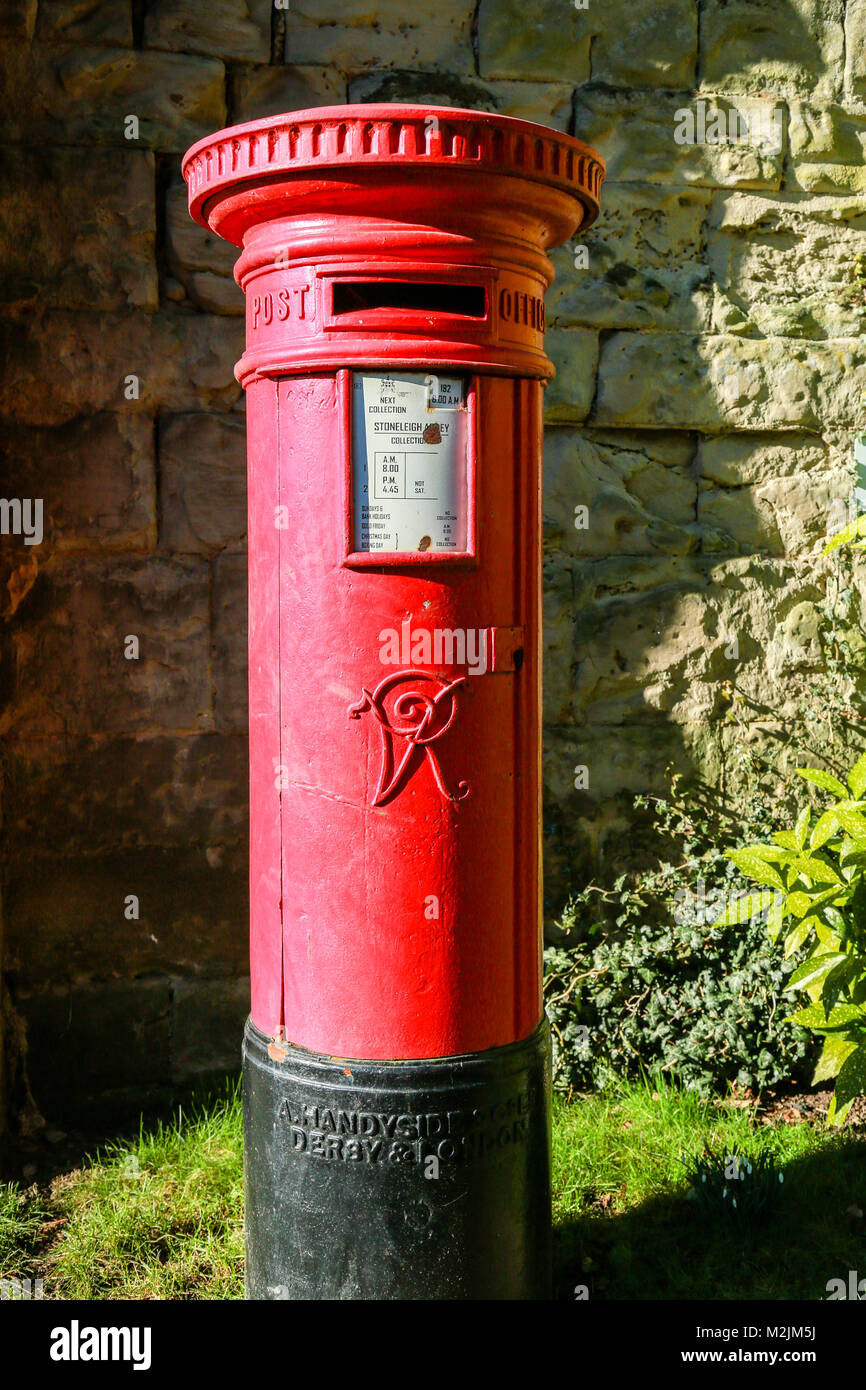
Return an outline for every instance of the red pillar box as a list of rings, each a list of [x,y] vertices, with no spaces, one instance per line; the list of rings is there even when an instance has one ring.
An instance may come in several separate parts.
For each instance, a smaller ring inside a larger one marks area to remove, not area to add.
[[[246,349],[236,373],[248,392],[252,1009],[245,1040],[247,1287],[251,1298],[543,1298],[549,1290],[549,1047],[540,989],[540,456],[543,386],[553,369],[543,350],[544,296],[553,274],[545,252],[596,218],[604,165],[589,147],[539,125],[468,111],[384,105],[316,109],[241,125],[197,143],[183,161],[193,217],[242,249],[235,274],[246,295]]]

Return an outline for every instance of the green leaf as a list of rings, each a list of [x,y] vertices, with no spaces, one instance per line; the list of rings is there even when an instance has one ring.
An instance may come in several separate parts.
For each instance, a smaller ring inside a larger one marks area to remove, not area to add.
[[[836,808],[835,815],[839,823],[854,840],[860,842],[866,841],[866,818],[860,812],[846,808]]]
[[[837,1034],[826,1035],[822,1051],[815,1068],[812,1084],[832,1079],[838,1074],[839,1070],[849,1055],[858,1049],[858,1042]]]
[[[768,891],[755,894],[749,894],[737,899],[726,909],[725,913],[712,924],[714,928],[744,924],[773,903],[775,899],[775,893]]]
[[[844,842],[838,853],[839,864],[844,868],[862,866],[866,863],[866,847],[848,838]]]
[[[848,798],[848,789],[836,778],[831,774],[819,769],[805,768],[796,768],[795,772],[806,780],[828,791],[832,792],[844,800]]]
[[[785,986],[786,990],[797,988],[806,989],[811,985],[825,978],[828,973],[838,964],[847,962],[848,957],[845,953],[832,952],[820,955],[814,955],[798,967]]]
[[[783,830],[774,833],[773,838],[778,844],[788,849],[796,850],[804,848],[798,841],[794,831],[790,830]]]
[[[783,889],[784,885],[778,871],[764,858],[754,852],[754,847],[742,849],[728,852],[727,856],[745,875],[760,884],[766,884],[779,889]]]
[[[785,910],[799,920],[809,912],[813,903],[813,896],[802,890],[795,890],[787,895],[785,902]]]
[[[765,843],[758,843],[745,848],[758,857],[767,861],[780,863],[787,862],[797,856],[789,849]]]
[[[787,914],[785,894],[776,892],[774,904],[767,923],[770,939],[775,942],[782,929]]]
[[[838,952],[841,945],[841,939],[838,933],[830,926],[819,918],[814,925],[816,934],[821,944],[831,951]]]
[[[857,541],[866,534],[866,513],[854,519],[832,537],[823,550],[822,555],[826,556],[842,545]]]
[[[811,923],[807,922],[796,927],[787,937],[784,944],[784,955],[786,959],[791,955],[803,944],[810,934],[812,928]]]
[[[815,850],[830,840],[839,827],[840,821],[836,810],[828,810],[819,817],[812,830],[810,838],[810,847]]]
[[[835,1093],[831,1098],[826,1120],[826,1125],[841,1125],[846,1117],[853,1101],[850,1100],[841,1106],[837,1105],[837,1099]]]
[[[797,848],[801,850],[805,847],[811,816],[810,806],[806,805],[802,810],[797,819],[794,830],[794,834]]]
[[[817,1031],[834,1031],[847,1027],[851,1024],[863,1022],[866,1011],[862,1006],[850,1004],[839,1004],[827,1015],[822,1002],[811,1004],[792,1015],[786,1020]]]
[[[840,938],[844,936],[846,932],[846,921],[844,916],[837,906],[827,904],[822,915],[831,928]],[[843,897],[842,902],[846,901]]]
[[[813,891],[795,890],[788,894],[785,903],[786,912],[799,919],[816,914],[822,907],[837,895],[838,890],[835,886],[818,892]]]
[[[860,798],[866,790],[866,752],[864,752],[848,773],[847,782],[852,794],[856,798]]]
[[[834,1098],[838,1107],[850,1102],[866,1092],[866,1040],[861,1040],[859,1045],[843,1063],[837,1077]]]
[[[811,879],[815,883],[832,883],[845,887],[844,881],[834,867],[827,860],[815,855],[799,855],[790,865],[800,874]]]

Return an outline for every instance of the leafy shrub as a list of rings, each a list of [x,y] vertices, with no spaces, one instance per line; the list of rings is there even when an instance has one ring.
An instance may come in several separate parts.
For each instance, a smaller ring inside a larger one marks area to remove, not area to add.
[[[656,834],[679,848],[678,864],[665,863],[635,878],[620,877],[609,892],[592,885],[570,903],[562,924],[580,940],[546,949],[546,1006],[553,1030],[555,1083],[559,1088],[600,1089],[617,1076],[633,1079],[657,1067],[681,1084],[705,1096],[732,1083],[756,1090],[801,1073],[812,1046],[806,1031],[785,1022],[784,992],[796,964],[770,939],[760,919],[749,921],[734,932],[712,926],[721,905],[746,890],[745,881],[717,845],[721,833],[710,817],[684,803],[674,779],[672,800],[660,799],[653,804]],[[765,795],[756,793],[743,835],[771,822],[776,813]],[[606,907],[607,921],[592,920],[598,903]],[[638,797],[637,809],[651,805],[647,797]]]
[[[748,896],[749,907],[758,913],[770,907],[769,933],[774,942],[788,928],[783,944],[787,957],[808,943],[809,954],[787,982],[786,989],[803,991],[810,1002],[794,1014],[791,1021],[809,1028],[825,1040],[812,1081],[836,1080],[827,1120],[829,1124],[842,1122],[854,1099],[866,1091],[866,814],[866,757],[863,753],[849,773],[847,787],[825,770],[800,768],[798,774],[835,798],[812,825],[812,808],[804,805],[792,828],[775,832],[770,843],[757,843],[729,852],[728,858],[765,891]],[[734,904],[719,918],[718,926],[728,926],[741,920]]]

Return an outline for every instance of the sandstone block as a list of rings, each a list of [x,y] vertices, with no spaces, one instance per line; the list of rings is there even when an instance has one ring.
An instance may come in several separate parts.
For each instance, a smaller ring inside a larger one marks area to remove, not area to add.
[[[30,41],[34,33],[37,16],[37,0],[8,0],[0,14],[0,37],[18,41]]]
[[[39,42],[67,42],[115,44],[133,48],[132,7],[131,3],[90,3],[80,0],[39,0],[36,36]]]
[[[133,307],[156,309],[158,297],[155,263],[155,172],[153,156],[145,151],[93,149],[77,151],[73,175],[68,149],[7,147],[0,169],[0,198],[4,206],[3,229],[4,254],[2,298],[7,303],[91,310]]]
[[[866,96],[866,2],[862,0],[847,0],[845,7],[845,87],[848,94],[861,100]]]
[[[708,0],[701,8],[701,59],[703,83],[711,89],[808,96],[815,101],[830,100],[839,93],[845,49],[842,0]]]
[[[810,435],[756,435],[740,434],[703,439],[700,445],[698,514],[704,552],[752,553],[760,551],[776,556],[804,556],[822,550],[829,536],[847,521],[847,508],[851,487],[850,465],[851,437],[821,441]]]
[[[44,545],[30,547],[40,564],[49,553],[100,550],[150,550],[156,542],[155,464],[152,421],[144,415],[102,413],[81,417],[55,428],[5,424],[6,488],[17,497],[42,498]]]
[[[178,848],[143,846],[135,850],[67,858],[31,856],[15,867],[10,877],[4,915],[7,965],[22,988],[37,989],[89,975],[124,979],[143,974],[243,974],[248,967],[248,895],[246,846],[205,847],[189,845]]]
[[[84,413],[106,410],[127,413],[205,409],[228,410],[238,403],[242,391],[234,377],[233,366],[243,349],[243,324],[232,318],[204,315],[194,316],[177,312],[85,314],[58,310],[6,316],[0,320],[0,353],[6,365],[0,388],[0,411],[13,420],[24,423],[60,425]]]
[[[473,73],[472,30],[475,6],[468,0],[445,0],[432,11],[413,12],[398,0],[382,0],[374,9],[364,0],[296,0],[287,15],[285,58],[286,64],[333,67],[347,73],[357,73],[373,67],[386,68],[442,69],[452,74]]]
[[[632,556],[573,562],[573,639],[568,646],[563,622],[558,659],[560,667],[571,666],[570,690],[564,699],[565,682],[560,682],[560,705],[547,709],[547,721],[559,725],[634,723],[656,715],[676,725],[716,724],[729,708],[725,682],[732,682],[758,709],[773,710],[776,718],[802,717],[822,658],[816,636],[817,610],[823,591],[815,573],[784,560],[752,556],[741,559],[682,558],[637,560]],[[851,613],[852,632],[857,628],[856,612]]]
[[[572,87],[566,83],[515,81],[481,81],[471,78],[456,78],[445,73],[401,71],[390,73],[376,71],[356,77],[349,85],[349,101],[354,102],[401,102],[487,111],[551,126],[569,133],[572,120]]]
[[[544,497],[545,545],[571,555],[642,554],[685,554],[697,549],[700,540],[696,520],[697,483],[693,465],[695,448],[691,437],[664,433],[594,432],[560,428],[546,431],[544,458]]]
[[[346,100],[346,87],[344,78],[331,65],[316,67],[292,67],[255,64],[245,64],[233,71],[231,83],[231,123],[240,123],[292,111],[311,109],[318,106],[340,104]]]
[[[591,423],[603,425],[692,428],[714,431],[724,428],[755,429],[820,428],[826,418],[840,426],[858,424],[865,418],[860,396],[866,385],[866,351],[858,338],[813,342],[801,339],[750,339],[724,335],[693,339],[685,335],[615,333],[603,343],[598,371],[599,387]]]
[[[151,0],[145,12],[144,41],[148,48],[207,54],[223,59],[241,59],[267,62],[270,55],[273,0],[210,0],[203,5],[194,0]]]
[[[552,252],[556,278],[546,300],[547,323],[556,326],[588,325],[598,328],[623,328],[692,331],[709,328],[712,299],[707,266],[703,262],[703,227],[712,196],[710,190],[695,188],[668,190],[653,185],[605,184],[603,190],[603,216],[585,233],[578,232],[571,242]]]
[[[128,150],[155,149],[183,153],[192,143],[226,124],[224,65],[216,59],[114,47],[60,45],[56,47],[9,45],[0,50],[0,88],[7,94],[0,116],[0,139],[4,143],[37,146],[109,145]],[[128,139],[126,117],[132,115],[139,119],[138,139]],[[68,150],[70,177],[74,177],[78,151]]]
[[[173,992],[172,1064],[174,1077],[179,1081],[220,1072],[239,1072],[241,1064],[241,1047],[244,1024],[250,1009],[250,986],[248,977],[244,976],[236,980],[179,981]]]
[[[590,79],[622,88],[685,87],[694,81],[697,46],[697,17],[695,7],[686,0],[669,0],[661,5],[642,0],[627,6],[590,4],[580,9],[545,0],[529,11],[514,0],[482,0],[479,12],[479,70],[484,78],[559,79],[576,86]]]
[[[181,562],[153,557],[143,560],[85,560],[75,556],[44,569],[17,615],[12,634],[12,679],[6,726],[19,737],[160,732],[192,732],[212,728],[212,705],[209,666],[209,588],[206,562]]]
[[[184,288],[189,298],[200,308],[208,312],[228,313],[240,316],[244,314],[244,295],[232,277],[238,253],[236,248],[200,226],[189,215],[186,185],[177,179],[168,188],[166,194],[166,261],[170,273]]]
[[[861,195],[866,189],[866,109],[862,106],[847,108],[840,106],[819,107],[805,102],[792,102],[790,108],[790,130],[791,164],[786,181],[791,187],[813,193],[829,193],[845,195]]]
[[[213,734],[160,737],[117,736],[106,739],[39,740],[23,743],[8,741],[4,796],[4,823],[10,854],[18,861],[54,854],[69,861],[81,856],[125,852],[131,864],[137,851],[147,847],[182,849],[192,844],[213,847],[245,844],[248,830],[248,758],[245,732],[229,735]]]
[[[862,200],[851,198],[721,193],[714,197],[707,225],[706,259],[714,290],[713,325],[716,332],[738,332],[761,337],[844,338],[860,336],[866,326],[866,306],[853,272],[857,257],[866,253],[866,229],[862,225]]]
[[[589,413],[594,398],[599,349],[597,333],[583,329],[552,329],[545,334],[545,349],[556,367],[556,375],[546,388],[544,398],[545,422],[552,423],[563,421],[582,421]]]
[[[213,652],[216,728],[223,730],[246,730],[248,723],[247,579],[246,555],[227,555],[215,559],[213,566]]]
[[[691,92],[662,92],[648,100],[644,93],[626,93],[592,85],[575,91],[575,134],[600,151],[606,161],[610,182],[658,183],[670,187],[686,185],[756,188],[778,188],[781,184],[786,143],[785,108],[772,98],[695,95]]]
[[[141,979],[128,982],[96,982],[49,988],[40,993],[14,997],[15,1008],[25,1020],[27,1044],[26,1071],[37,1107],[47,1119],[81,1125],[83,1113],[89,1116],[95,1108],[116,1119],[118,1102],[147,1088],[164,1084],[170,1076],[170,982],[166,979]]]
[[[165,418],[161,425],[159,437],[160,481],[160,533],[163,546],[175,553],[209,553],[245,546],[247,525],[246,502],[246,435],[244,421],[236,416],[192,413]]]

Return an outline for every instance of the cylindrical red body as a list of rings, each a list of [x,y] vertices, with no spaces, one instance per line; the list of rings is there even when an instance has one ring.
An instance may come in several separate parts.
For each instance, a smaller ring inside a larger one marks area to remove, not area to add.
[[[254,382],[247,388],[251,449],[250,524],[251,820],[253,1021],[270,1036],[282,1025],[289,1040],[310,1050],[357,1058],[427,1058],[480,1050],[527,1036],[541,1019],[539,913],[539,446],[541,387],[538,382],[481,375],[476,384],[478,542],[484,564],[462,567],[396,564],[386,570],[347,568],[340,506],[322,506],[341,497],[345,485],[346,425],[342,374]],[[384,742],[398,743],[370,712],[352,720],[350,707],[391,673],[408,669],[432,671],[441,682],[465,677],[448,700],[455,713],[450,727],[432,744],[446,789],[469,788],[459,801],[443,796],[429,753],[396,745],[393,756],[411,760],[391,797],[376,805]],[[506,667],[467,675],[467,665],[420,663],[411,660],[436,633],[495,630],[490,636],[469,638],[470,650]],[[386,667],[378,659],[390,629],[408,660]],[[517,662],[498,631],[517,628]],[[275,498],[286,510],[286,530],[274,527]]]
[[[544,295],[553,275],[546,251],[596,216],[604,166],[593,152],[570,137],[527,123],[461,110],[376,106],[319,109],[238,127],[198,143],[183,162],[193,216],[242,248],[235,274],[247,297],[247,343],[237,374],[248,392],[252,1022],[267,1038],[329,1058],[404,1061],[482,1053],[529,1038],[541,1021],[540,842],[540,476],[542,389],[553,370],[543,351]]]

